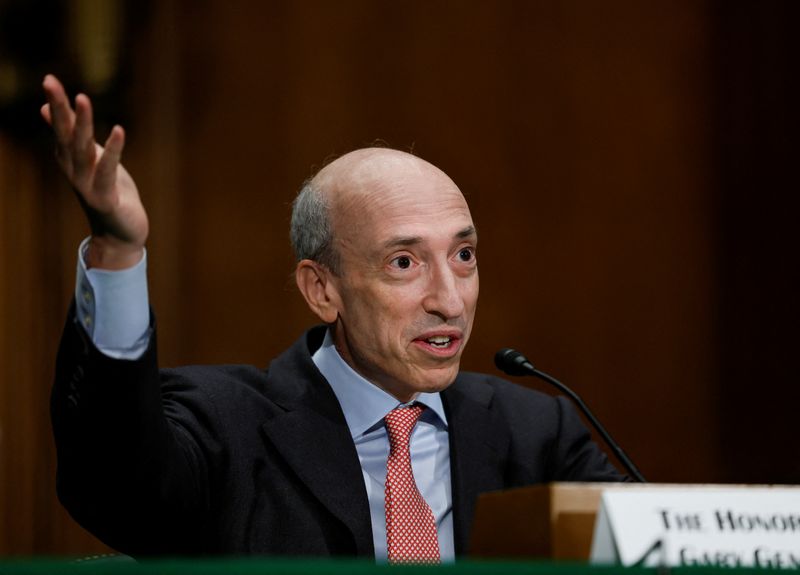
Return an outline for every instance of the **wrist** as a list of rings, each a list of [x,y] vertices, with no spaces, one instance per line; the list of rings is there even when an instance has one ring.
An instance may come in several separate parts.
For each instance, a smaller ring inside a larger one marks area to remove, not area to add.
[[[121,241],[113,238],[98,236],[92,236],[89,241],[84,254],[84,259],[87,269],[121,270],[133,267],[141,261],[144,253],[144,246]]]

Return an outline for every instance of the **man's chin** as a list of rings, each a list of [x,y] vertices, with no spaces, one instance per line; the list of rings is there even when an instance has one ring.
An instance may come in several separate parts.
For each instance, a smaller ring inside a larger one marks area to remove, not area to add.
[[[453,383],[458,373],[458,365],[454,367],[443,368],[426,371],[425,376],[419,379],[415,387],[419,392],[434,393],[443,391]]]

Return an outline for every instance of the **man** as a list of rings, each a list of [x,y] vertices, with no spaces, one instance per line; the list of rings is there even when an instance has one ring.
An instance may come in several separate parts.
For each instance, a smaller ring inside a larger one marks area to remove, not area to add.
[[[247,366],[195,367],[158,371],[155,333],[148,309],[144,271],[148,222],[133,181],[119,163],[125,132],[116,125],[102,148],[93,139],[91,102],[78,94],[73,111],[60,83],[50,75],[43,82],[48,101],[41,111],[56,133],[58,162],[76,189],[93,233],[81,249],[76,296],[59,353],[51,407],[59,461],[58,495],[76,519],[110,545],[130,554],[223,553],[374,556],[377,560],[438,562],[466,553],[476,497],[481,492],[557,480],[621,480],[563,397],[557,400],[487,375],[459,373],[459,360],[470,335],[478,295],[477,234],[468,207],[459,189],[441,170],[414,156],[388,149],[359,149],[332,162],[303,187],[294,204],[291,237],[297,255],[296,282],[308,305],[326,325],[311,329],[265,370]]]

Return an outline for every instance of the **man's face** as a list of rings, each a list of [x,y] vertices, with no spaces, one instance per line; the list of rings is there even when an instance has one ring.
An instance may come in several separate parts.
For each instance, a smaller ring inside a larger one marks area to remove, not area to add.
[[[341,275],[331,278],[339,297],[338,318],[334,326],[334,338],[338,351],[356,371],[400,400],[407,401],[417,393],[439,391],[451,384],[457,375],[461,354],[471,332],[479,288],[476,254],[477,237],[467,204],[458,188],[443,172],[419,159],[404,155],[398,158],[391,156],[351,176],[348,191],[339,194],[333,213],[335,246],[341,258]]]

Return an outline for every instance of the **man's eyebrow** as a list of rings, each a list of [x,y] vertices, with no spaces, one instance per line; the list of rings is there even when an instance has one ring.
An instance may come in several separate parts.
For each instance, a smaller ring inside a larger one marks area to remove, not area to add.
[[[477,236],[477,229],[473,226],[469,226],[458,232],[455,236],[456,239],[463,239],[474,236]]]
[[[420,236],[396,236],[388,240],[382,246],[387,249],[390,248],[411,246],[423,242],[423,238]],[[477,232],[475,226],[468,226],[455,234],[454,238],[459,240],[477,236]]]
[[[389,248],[409,246],[421,243],[423,240],[423,238],[419,236],[397,236],[392,238],[391,238],[386,242],[384,244],[384,248]]]

